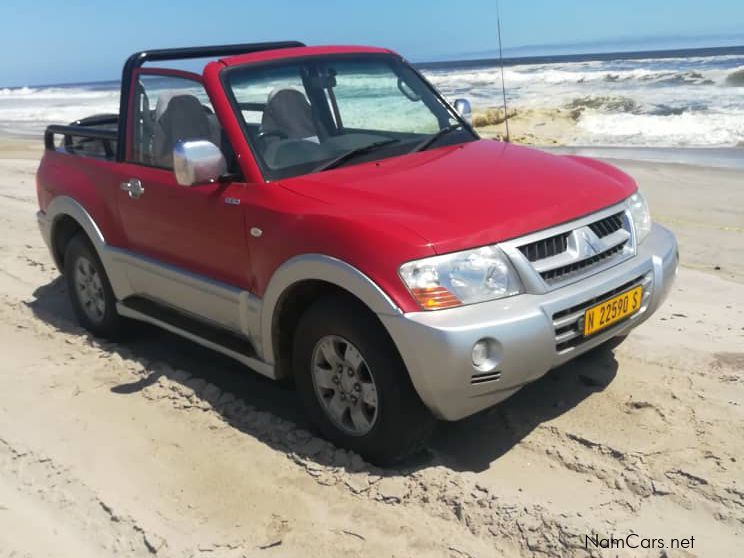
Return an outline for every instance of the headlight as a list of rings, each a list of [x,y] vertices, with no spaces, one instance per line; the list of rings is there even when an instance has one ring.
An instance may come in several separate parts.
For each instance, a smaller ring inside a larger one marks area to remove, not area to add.
[[[637,192],[628,199],[628,206],[635,228],[637,243],[641,243],[649,233],[652,226],[652,222],[648,205],[644,197],[640,192]]]
[[[488,246],[471,250],[427,258],[402,264],[399,271],[401,278],[422,308],[426,310],[433,310],[452,307],[511,296],[522,292],[522,286],[518,276],[503,252],[497,246]]]

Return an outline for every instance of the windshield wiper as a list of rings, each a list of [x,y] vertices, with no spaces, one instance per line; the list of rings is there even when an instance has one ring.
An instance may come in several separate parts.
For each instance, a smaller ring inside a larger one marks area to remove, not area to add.
[[[398,142],[401,140],[394,138],[390,138],[384,140],[378,141],[362,146],[350,150],[329,161],[323,163],[314,169],[313,172],[318,172],[328,170],[337,167],[343,163],[356,156],[366,153],[383,146]]]
[[[439,130],[425,139],[419,143],[413,148],[411,152],[417,152],[425,150],[427,148],[440,138],[448,133],[463,127],[462,123],[454,123],[443,128]]]

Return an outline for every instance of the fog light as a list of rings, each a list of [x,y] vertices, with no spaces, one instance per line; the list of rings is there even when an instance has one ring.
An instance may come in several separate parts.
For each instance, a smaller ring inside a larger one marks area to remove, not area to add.
[[[481,340],[476,342],[472,350],[472,359],[473,365],[477,368],[479,368],[486,364],[489,358],[489,348],[487,340]]]
[[[500,359],[499,350],[500,344],[494,339],[485,338],[476,342],[473,346],[471,355],[473,366],[480,371],[490,371],[497,367]]]

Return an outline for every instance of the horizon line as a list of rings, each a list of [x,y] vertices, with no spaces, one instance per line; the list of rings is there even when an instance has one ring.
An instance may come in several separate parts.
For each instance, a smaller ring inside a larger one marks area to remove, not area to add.
[[[502,57],[470,58],[410,62],[414,67],[429,69],[441,69],[456,66],[460,66],[465,68],[498,64],[502,63],[506,66],[547,64],[551,63],[622,60],[636,60],[652,58],[662,59],[667,58],[708,57],[732,54],[739,54],[744,55],[744,44],[739,45],[641,50],[623,50],[560,54],[550,54]],[[109,82],[113,83],[120,82],[119,78],[90,81],[76,81],[41,84],[9,85],[0,85],[0,89],[45,88],[63,86],[97,84]],[[536,47],[518,47],[522,48],[538,48]]]
[[[637,60],[651,58],[661,59],[668,58],[708,57],[732,54],[744,54],[744,44],[739,45],[702,47],[675,48],[640,50],[623,50],[577,53],[532,55],[503,57],[470,58],[417,62],[411,64],[418,67],[427,68],[448,67],[452,65],[459,65],[465,67],[473,67],[481,65],[489,65],[502,63],[506,66],[519,65],[533,65],[550,63],[621,60]]]

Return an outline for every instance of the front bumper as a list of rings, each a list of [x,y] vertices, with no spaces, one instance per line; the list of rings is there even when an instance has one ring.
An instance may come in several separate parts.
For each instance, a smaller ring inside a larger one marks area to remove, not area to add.
[[[644,321],[658,308],[668,293],[677,271],[678,251],[675,236],[664,227],[654,224],[652,231],[639,247],[635,256],[617,265],[575,283],[544,294],[525,294],[504,299],[439,311],[379,316],[391,335],[408,369],[413,384],[424,403],[440,418],[448,420],[461,419],[504,400],[524,385],[539,378],[551,369],[562,364],[616,336],[624,334]],[[573,342],[562,342],[555,315],[565,315],[569,308],[574,313],[584,305],[591,305],[621,288],[643,283],[645,296],[639,312],[606,330],[587,338],[575,338]],[[475,368],[472,362],[472,346],[481,339],[489,339],[495,355],[493,366],[486,372]]]

